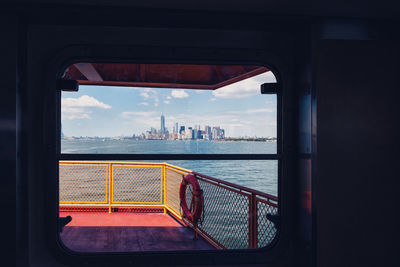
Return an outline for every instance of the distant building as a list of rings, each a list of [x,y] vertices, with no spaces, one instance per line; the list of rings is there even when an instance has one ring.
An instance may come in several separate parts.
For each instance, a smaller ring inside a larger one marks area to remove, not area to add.
[[[145,139],[152,139],[152,135],[150,131],[147,131],[145,135]]]
[[[141,139],[164,140],[202,140],[200,139],[209,140],[221,140],[225,139],[225,130],[218,126],[213,126],[213,127],[206,125],[204,126],[204,130],[201,130],[201,125],[194,125],[194,127],[186,127],[182,125],[180,128],[177,121],[173,125],[170,133],[165,126],[165,117],[162,113],[160,119],[161,125],[161,129],[157,130],[156,128],[151,127],[151,129],[140,135],[134,135],[131,137],[124,137],[124,139],[128,138],[133,139]]]
[[[192,127],[188,127],[188,128],[185,132],[185,139],[189,140],[192,139],[193,139],[193,132]]]
[[[221,136],[221,128],[218,126],[214,127],[212,129],[212,138],[215,139],[222,139]]]
[[[165,118],[163,114],[161,116],[161,133],[165,133],[165,129],[166,131],[165,126]]]
[[[205,132],[203,130],[199,130],[198,140],[199,139],[204,139]]]
[[[198,130],[196,128],[192,130],[192,139],[197,139],[198,134]]]
[[[212,140],[212,134],[211,127],[206,125],[204,129],[204,139],[208,140]]]

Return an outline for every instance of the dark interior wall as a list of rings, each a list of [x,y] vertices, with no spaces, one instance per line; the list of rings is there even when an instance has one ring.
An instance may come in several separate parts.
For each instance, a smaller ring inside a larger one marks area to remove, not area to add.
[[[316,266],[398,266],[400,262],[396,258],[399,236],[397,213],[399,209],[399,146],[397,125],[399,110],[399,41],[345,41],[323,40],[312,46],[299,47],[298,52],[312,50],[313,61],[312,70],[307,58],[296,67],[311,69],[301,72],[295,86],[298,90],[298,101],[300,110],[299,119],[304,128],[299,125],[299,142],[306,145],[298,148],[299,155],[298,186],[301,200],[309,200],[303,193],[311,190],[310,178],[312,172],[314,205],[313,213],[315,217],[313,234],[304,231],[311,230],[310,214],[304,213],[309,207],[307,201],[296,211],[303,220],[296,230],[301,246],[310,245],[311,237],[317,238],[314,243]],[[29,138],[34,145],[35,140],[18,120],[16,109],[27,110],[26,101],[33,107],[41,97],[35,96],[29,102],[24,91],[24,54],[29,47],[23,37],[26,33],[18,25],[16,16],[6,16],[1,12],[0,31],[3,37],[0,43],[2,63],[0,88],[2,95],[0,99],[0,162],[2,171],[0,191],[5,200],[4,207],[8,207],[7,212],[6,228],[11,237],[7,247],[12,249],[12,241],[15,236],[13,231],[17,226],[17,257],[22,266],[27,266],[28,244],[32,247],[31,261],[38,265],[57,266],[56,262],[40,239],[42,208],[37,206],[32,209],[28,219],[28,209],[26,180],[28,175],[33,175],[26,163],[29,149],[25,148],[17,154],[17,138],[23,146]],[[229,42],[234,49],[240,42],[247,43],[248,38],[228,40],[226,36],[215,34],[216,39]],[[42,129],[34,123],[40,121],[41,110],[36,107],[36,113],[30,115],[35,122],[27,122],[39,133]],[[175,37],[150,34],[142,37],[153,37],[152,44],[158,44],[160,40]],[[72,33],[51,40],[68,38],[73,42],[75,37]],[[316,116],[315,131],[311,129],[311,115]],[[312,95],[309,75],[312,71],[314,86]],[[13,212],[16,200],[18,206],[16,222]],[[39,196],[35,201],[40,202],[43,194],[36,184]],[[316,112],[312,105],[314,97],[318,104]],[[248,44],[250,49],[259,49],[258,45]],[[291,254],[286,254],[286,262],[291,262]],[[260,38],[262,45],[269,43],[267,39]],[[18,101],[18,94],[22,94],[22,102]],[[40,167],[36,167],[35,174],[40,173]],[[32,241],[28,237],[28,227],[31,233]],[[110,42],[99,36],[103,43]],[[17,156],[19,167],[15,168]],[[303,251],[297,250],[300,258]],[[35,153],[31,152],[30,156],[34,159]],[[318,141],[313,147],[312,140]],[[174,43],[182,43],[177,38]]]
[[[5,254],[14,255],[15,241],[15,225],[16,189],[16,120],[16,96],[15,94],[17,85],[16,80],[17,37],[17,24],[15,18],[4,15],[0,17],[0,33],[2,37],[0,43],[0,54],[1,62],[0,75],[1,79],[0,86],[0,161],[0,191],[1,201],[3,209],[1,218],[2,234],[1,251]]]
[[[296,156],[297,171],[296,174],[296,213],[297,220],[296,225],[296,238],[297,242],[296,249],[296,262],[298,266],[311,266],[312,260],[312,188],[311,184],[312,178],[313,154],[312,135],[312,107],[311,109],[312,96],[311,92],[312,86],[311,49],[310,33],[307,31],[297,32],[297,39],[295,56],[296,66],[295,68],[297,113],[296,120],[297,135],[296,138],[297,143]]]
[[[30,4],[57,4],[65,6],[70,6],[77,5],[81,6],[90,5],[103,6],[107,7],[112,6],[131,7],[138,8],[142,7],[153,8],[193,10],[198,10],[228,12],[247,12],[259,14],[264,13],[277,16],[299,15],[306,16],[326,16],[349,17],[372,18],[398,18],[400,14],[400,9],[392,8],[393,0],[370,1],[354,0],[350,2],[346,1],[330,0],[319,1],[315,0],[304,0],[300,1],[288,0],[248,0],[244,2],[235,0],[221,0],[217,1],[211,0],[204,0],[200,2],[196,2],[181,0],[172,0],[168,1],[158,0],[136,1],[128,0],[26,0],[3,0],[3,2],[28,6]]]
[[[317,152],[317,171],[314,180],[316,195],[316,266],[399,266],[400,261],[397,257],[400,219],[397,215],[400,209],[399,178],[399,140],[400,134],[398,125],[400,110],[399,99],[400,41],[378,40],[361,41],[351,40],[319,40],[314,47],[314,82],[317,104]]]

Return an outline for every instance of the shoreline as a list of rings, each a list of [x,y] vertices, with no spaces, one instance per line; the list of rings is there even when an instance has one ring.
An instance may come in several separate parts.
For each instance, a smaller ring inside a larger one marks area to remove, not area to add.
[[[217,139],[213,140],[197,139],[137,139],[127,138],[115,139],[107,137],[108,138],[94,138],[89,137],[87,138],[64,138],[60,140],[73,141],[83,140],[86,141],[124,141],[128,140],[135,141],[194,141],[215,142],[275,142],[277,141],[276,137],[275,139],[261,138],[256,138],[252,139],[252,138],[237,139],[231,138],[233,139]]]

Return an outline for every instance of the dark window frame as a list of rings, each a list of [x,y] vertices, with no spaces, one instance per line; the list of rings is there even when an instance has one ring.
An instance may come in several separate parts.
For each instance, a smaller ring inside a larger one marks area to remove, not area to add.
[[[79,159],[94,160],[105,159],[132,160],[138,159],[147,160],[206,160],[278,160],[278,211],[283,219],[276,240],[272,246],[251,250],[246,249],[221,251],[196,251],[174,252],[141,252],[119,253],[82,253],[71,251],[63,245],[58,233],[54,239],[54,227],[47,240],[56,247],[55,252],[63,261],[71,263],[80,263],[113,262],[117,261],[122,263],[139,262],[153,264],[152,260],[158,262],[170,262],[172,266],[178,264],[171,259],[179,254],[185,258],[180,264],[189,264],[193,256],[208,255],[200,260],[203,264],[215,263],[219,264],[250,263],[243,260],[243,253],[248,254],[252,263],[265,263],[276,259],[287,246],[290,239],[289,222],[285,218],[291,206],[287,198],[281,198],[287,194],[282,194],[282,176],[287,176],[287,172],[282,172],[283,168],[293,169],[292,156],[288,151],[292,145],[291,129],[294,129],[290,119],[285,123],[284,116],[289,118],[293,116],[288,108],[293,97],[289,97],[291,81],[291,76],[287,68],[283,68],[283,72],[279,72],[282,62],[274,57],[275,61],[268,64],[266,60],[255,60],[251,55],[248,60],[241,59],[235,60],[228,60],[224,57],[211,60],[202,60],[194,58],[190,60],[173,60],[167,57],[150,60],[143,60],[143,58],[130,58],[125,61],[118,57],[104,56],[100,53],[98,57],[79,56],[75,58],[71,57],[73,50],[59,56],[50,65],[47,72],[48,89],[56,101],[52,103],[48,102],[50,110],[55,111],[55,116],[50,115],[46,119],[49,124],[55,126],[56,131],[51,134],[52,140],[48,160],[49,173],[58,175],[58,160]],[[272,154],[150,154],[61,154],[61,90],[54,90],[56,78],[60,78],[60,72],[54,73],[54,69],[63,70],[66,66],[81,61],[100,62],[126,62],[155,63],[159,64],[168,63],[197,64],[244,64],[266,66],[273,72],[282,90],[277,96],[277,154]],[[50,183],[48,188],[56,189],[57,194],[53,195],[46,203],[48,207],[53,207],[52,217],[48,221],[56,221],[55,214],[58,218],[58,180]],[[240,55],[241,50],[236,50]],[[290,192],[290,188],[284,191]],[[288,138],[283,136],[288,134]],[[289,207],[281,209],[285,206]]]

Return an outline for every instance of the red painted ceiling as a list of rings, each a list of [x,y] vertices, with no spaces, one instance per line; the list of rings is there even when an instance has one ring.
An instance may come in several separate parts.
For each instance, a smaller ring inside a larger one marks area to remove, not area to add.
[[[267,68],[258,66],[244,65],[198,65],[176,64],[126,64],[104,63],[77,63],[67,68],[64,73],[62,78],[68,80],[76,80],[82,85],[97,85],[120,86],[143,87],[200,89],[212,90],[240,81],[265,72],[269,71]]]

